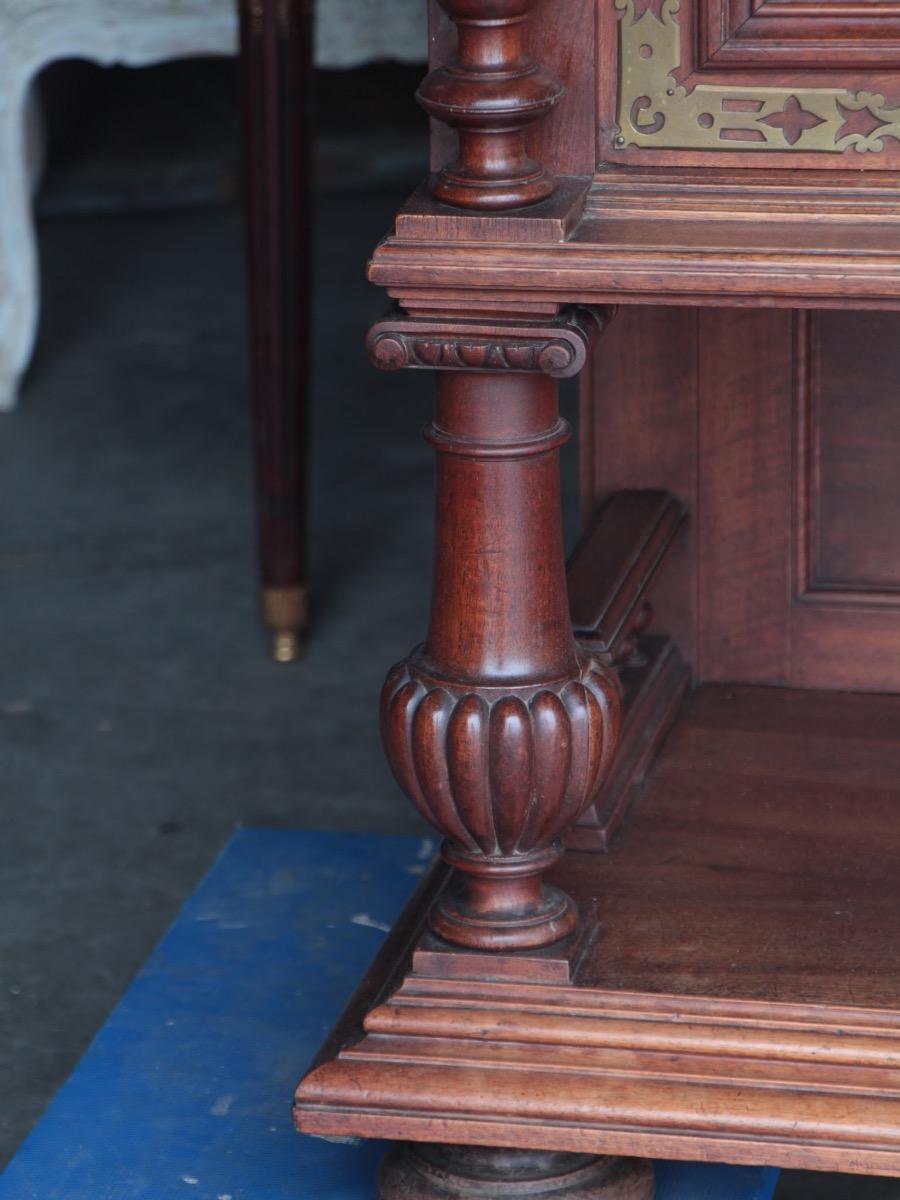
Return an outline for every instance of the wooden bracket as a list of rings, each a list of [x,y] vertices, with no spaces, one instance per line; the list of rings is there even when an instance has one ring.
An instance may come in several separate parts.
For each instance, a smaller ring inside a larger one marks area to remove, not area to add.
[[[571,555],[567,571],[570,611],[576,637],[590,645],[592,650],[611,665],[621,664],[633,654],[639,635],[646,629],[652,616],[646,603],[646,593],[686,516],[685,508],[664,490],[629,491],[614,493],[599,510],[592,524]]]
[[[685,519],[685,508],[666,491],[618,491],[606,501],[570,558],[567,572],[570,612],[576,635],[600,660],[615,668],[622,682],[625,707],[621,737],[614,765],[596,801],[566,837],[568,847],[604,852],[639,789],[676,716],[689,685],[690,673],[673,642],[667,637],[645,635],[654,615],[646,595]]]

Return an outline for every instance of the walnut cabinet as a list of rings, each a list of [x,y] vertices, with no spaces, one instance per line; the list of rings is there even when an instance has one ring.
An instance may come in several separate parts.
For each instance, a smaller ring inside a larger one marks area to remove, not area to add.
[[[394,307],[368,336],[374,366],[434,377],[437,401],[426,434],[436,458],[436,545],[431,619],[422,643],[388,673],[380,711],[386,752],[400,787],[445,839],[443,850],[295,1096],[296,1125],[308,1133],[393,1139],[378,1185],[381,1200],[539,1196],[570,1200],[648,1200],[654,1156],[900,1176],[900,229],[900,4],[879,0],[443,0],[431,10],[431,69],[417,96],[432,120],[432,175],[403,207],[368,268]],[[557,413],[557,380],[578,376],[583,538],[566,564],[560,539],[558,449],[569,432]]]

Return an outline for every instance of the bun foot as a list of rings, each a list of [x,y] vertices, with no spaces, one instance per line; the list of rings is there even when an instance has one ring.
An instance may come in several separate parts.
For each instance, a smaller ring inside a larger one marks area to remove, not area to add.
[[[391,1149],[383,1162],[379,1179],[378,1200],[524,1200],[540,1197],[544,1200],[652,1200],[654,1193],[653,1169],[648,1160],[555,1152],[428,1144],[401,1143]]]

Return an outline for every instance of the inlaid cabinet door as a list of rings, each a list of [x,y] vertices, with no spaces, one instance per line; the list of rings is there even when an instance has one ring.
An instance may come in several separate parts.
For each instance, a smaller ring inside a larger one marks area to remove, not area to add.
[[[900,168],[900,0],[597,0],[600,66],[597,73],[599,100],[598,160],[603,163],[812,168],[828,170],[887,170]]]

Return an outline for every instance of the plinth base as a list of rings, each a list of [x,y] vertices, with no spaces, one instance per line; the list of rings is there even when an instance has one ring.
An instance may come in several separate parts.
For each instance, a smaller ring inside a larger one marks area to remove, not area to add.
[[[307,1132],[428,1142],[717,1161],[900,1176],[900,943],[896,931],[900,902],[900,698],[745,687],[706,687],[689,701],[609,856],[572,852],[551,872],[551,880],[572,895],[585,915],[596,902],[595,938],[569,963],[529,955],[420,951],[427,912],[448,882],[441,867],[412,902],[332,1041],[296,1092],[296,1123]]]

